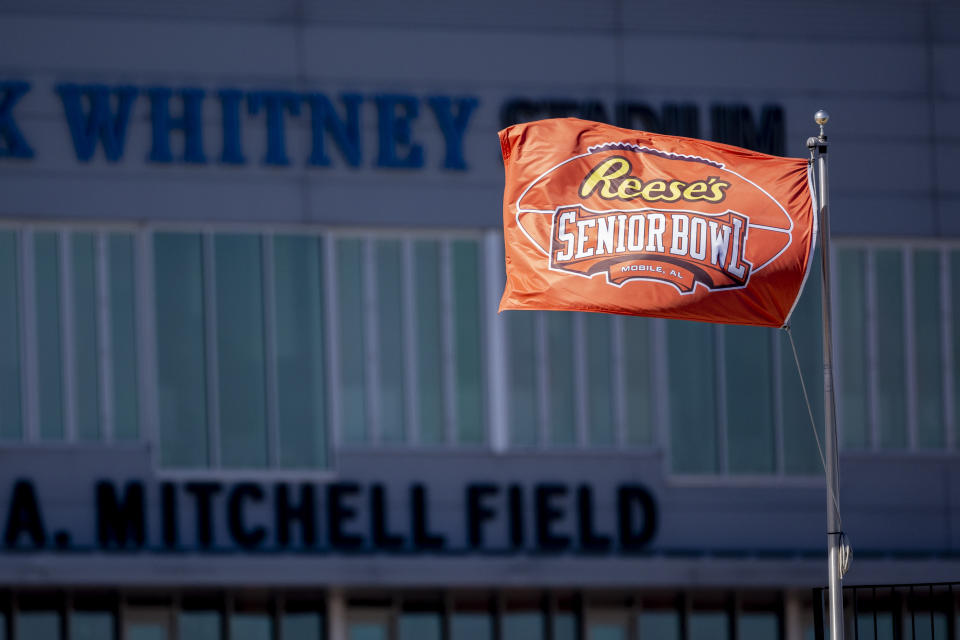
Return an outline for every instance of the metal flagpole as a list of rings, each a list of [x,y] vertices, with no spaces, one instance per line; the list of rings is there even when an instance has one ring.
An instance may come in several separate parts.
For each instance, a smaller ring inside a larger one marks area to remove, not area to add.
[[[843,535],[839,510],[839,483],[836,418],[833,378],[833,363],[831,317],[830,260],[830,231],[828,206],[827,143],[824,127],[830,117],[825,110],[818,110],[814,117],[815,121],[820,127],[819,136],[808,138],[807,145],[815,155],[817,166],[818,202],[822,265],[822,315],[824,386],[826,499],[827,503],[828,585],[830,640],[844,640],[842,585],[842,577],[849,559],[849,549]]]

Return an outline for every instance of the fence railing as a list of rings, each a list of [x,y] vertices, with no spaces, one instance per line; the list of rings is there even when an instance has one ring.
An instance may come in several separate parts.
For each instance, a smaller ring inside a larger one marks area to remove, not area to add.
[[[957,640],[957,598],[960,594],[960,582],[939,583],[845,586],[843,590],[845,637],[854,640]],[[813,588],[814,640],[825,640],[828,636],[827,588]]]

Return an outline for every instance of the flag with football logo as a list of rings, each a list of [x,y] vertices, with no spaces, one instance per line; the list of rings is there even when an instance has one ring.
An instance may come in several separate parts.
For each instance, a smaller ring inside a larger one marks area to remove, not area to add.
[[[504,223],[507,282],[500,309],[537,309],[590,311],[735,324],[779,327],[787,324],[811,266],[817,227],[807,160],[777,157],[708,141],[629,130],[568,117],[515,125],[499,132],[505,170]]]

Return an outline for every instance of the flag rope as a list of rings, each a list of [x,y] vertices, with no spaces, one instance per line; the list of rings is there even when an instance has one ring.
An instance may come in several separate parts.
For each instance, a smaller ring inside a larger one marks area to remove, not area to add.
[[[794,359],[800,380],[802,392],[808,413],[811,427],[816,443],[823,468],[826,472],[826,463],[813,412],[799,359],[798,352],[792,333],[790,326],[786,324],[783,328],[788,336],[791,346]],[[840,525],[842,528],[842,518],[837,497],[835,493],[831,491],[831,496],[837,511],[837,514]]]

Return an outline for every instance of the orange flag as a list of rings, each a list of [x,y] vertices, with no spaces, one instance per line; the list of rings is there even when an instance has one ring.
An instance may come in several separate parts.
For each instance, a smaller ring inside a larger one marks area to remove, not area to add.
[[[777,157],[708,141],[629,130],[567,117],[515,125],[499,132],[505,168],[504,224],[507,283],[499,309],[539,309],[591,311],[732,324],[780,327],[786,324],[799,296],[810,268],[816,233],[811,180],[807,160]]]

